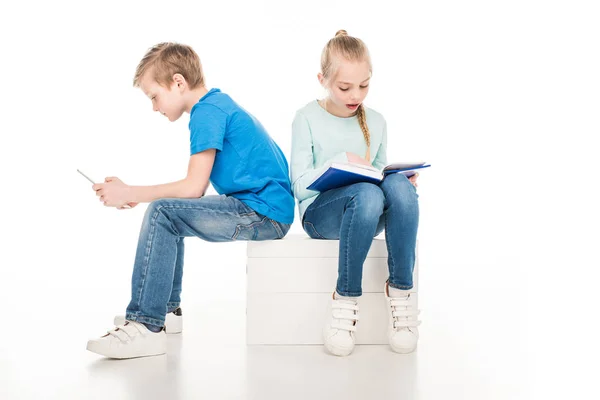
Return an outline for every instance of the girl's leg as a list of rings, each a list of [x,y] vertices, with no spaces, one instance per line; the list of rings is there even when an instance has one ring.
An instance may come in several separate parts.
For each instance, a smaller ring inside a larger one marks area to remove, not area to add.
[[[354,297],[362,295],[362,277],[363,265],[375,234],[384,206],[384,195],[381,189],[376,185],[368,183],[359,183],[328,191],[319,195],[315,201],[309,206],[304,215],[303,224],[304,229],[313,239],[340,239],[337,290],[338,295]]]
[[[397,353],[410,353],[416,349],[418,340],[418,312],[415,297],[411,295],[410,290],[413,286],[413,274],[415,259],[415,251],[419,214],[416,190],[407,178],[401,174],[396,174],[386,177],[380,186],[385,196],[384,218],[388,251],[389,280],[384,289],[389,323],[388,336],[391,348]]]
[[[398,289],[406,290],[413,288],[413,273],[415,261],[415,253],[417,232],[419,219],[418,196],[415,188],[404,175],[399,173],[390,175],[379,185],[385,197],[384,214],[386,243],[388,250],[389,286]]]

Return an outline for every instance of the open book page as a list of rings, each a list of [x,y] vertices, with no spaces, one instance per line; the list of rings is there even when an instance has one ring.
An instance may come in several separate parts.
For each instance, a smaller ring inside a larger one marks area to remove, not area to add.
[[[366,176],[381,180],[383,178],[383,174],[375,167],[358,164],[352,163],[332,163],[330,168],[334,168],[340,170],[350,172],[357,174]]]

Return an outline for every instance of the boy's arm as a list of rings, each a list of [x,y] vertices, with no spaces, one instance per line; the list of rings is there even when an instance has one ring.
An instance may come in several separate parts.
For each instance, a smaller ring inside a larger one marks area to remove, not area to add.
[[[210,176],[214,162],[216,151],[215,149],[208,149],[208,150],[198,153],[192,155],[189,162],[187,175],[184,179],[170,183],[148,186],[130,186],[130,202],[150,202],[157,199],[164,198],[198,198],[203,196],[208,186]]]
[[[150,202],[157,199],[164,198],[198,198],[203,196],[209,184],[209,179],[215,159],[216,149],[209,149],[199,153],[193,154],[190,158],[187,176],[183,179],[175,182],[150,186],[130,186],[125,184],[119,179],[115,177],[106,178],[105,183],[94,184],[92,188],[100,199],[106,206],[121,207],[126,204],[131,203]]]

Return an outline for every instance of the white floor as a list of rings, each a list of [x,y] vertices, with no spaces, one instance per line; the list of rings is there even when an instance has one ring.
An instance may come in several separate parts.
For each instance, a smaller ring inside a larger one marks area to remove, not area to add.
[[[131,265],[100,265],[111,256],[100,256],[88,266],[72,266],[64,271],[76,275],[69,283],[86,275],[86,286],[65,284],[60,276],[30,277],[24,274],[14,276],[34,289],[9,318],[17,329],[3,330],[0,363],[0,398],[5,399],[284,399],[508,399],[527,398],[528,365],[525,338],[520,327],[523,321],[523,299],[516,288],[501,288],[493,272],[483,272],[466,282],[443,270],[432,271],[422,257],[420,304],[422,311],[421,339],[418,351],[410,355],[395,354],[386,346],[358,346],[350,357],[340,358],[327,355],[321,346],[282,347],[278,346],[250,347],[245,346],[245,279],[243,243],[214,245],[195,240],[187,242],[183,308],[185,325],[183,334],[169,336],[169,355],[121,361],[104,359],[84,350],[87,339],[101,334],[110,326],[112,315],[123,310],[128,299]],[[220,262],[212,261],[211,265],[197,266],[210,249],[217,252],[227,250]],[[90,270],[106,271],[91,276]],[[129,259],[131,252],[121,258]]]

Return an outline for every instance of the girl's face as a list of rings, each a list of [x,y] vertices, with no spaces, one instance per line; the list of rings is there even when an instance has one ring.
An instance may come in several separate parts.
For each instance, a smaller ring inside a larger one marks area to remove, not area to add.
[[[367,95],[369,90],[369,82],[371,77],[371,73],[369,65],[367,61],[352,62],[338,59],[339,62],[337,71],[329,80],[325,79],[322,74],[319,74],[319,80],[324,87],[328,90],[329,98],[327,105],[327,110],[333,114],[342,117],[349,117],[355,114],[359,105],[363,102]]]

